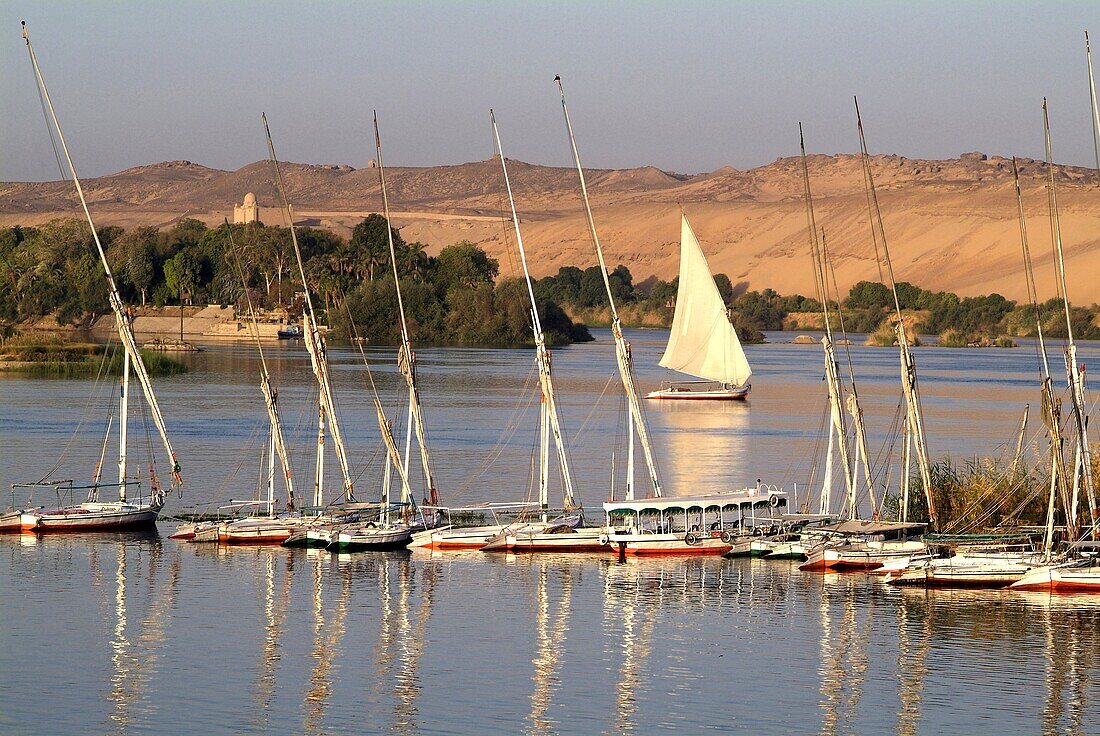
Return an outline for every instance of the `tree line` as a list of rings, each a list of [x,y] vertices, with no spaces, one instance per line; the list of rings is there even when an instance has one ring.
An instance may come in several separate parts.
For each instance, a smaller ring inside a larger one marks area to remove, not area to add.
[[[208,304],[241,304],[246,286],[254,303],[263,308],[284,307],[293,320],[302,309],[301,278],[288,229],[255,223],[209,228],[199,220],[183,219],[168,229],[103,227],[97,231],[123,299],[131,305]],[[465,241],[446,246],[436,257],[428,256],[422,243],[407,243],[395,227],[392,231],[398,273],[411,336],[417,342],[516,346],[532,343],[529,297],[514,279],[498,279],[500,265],[478,246]],[[61,324],[86,325],[109,310],[106,286],[88,226],[76,219],[51,221],[39,227],[0,228],[0,284],[0,322],[16,323],[53,314]],[[374,342],[394,344],[399,336],[397,305],[385,218],[372,214],[359,223],[347,239],[324,229],[296,228],[306,283],[322,316],[343,337],[359,336]],[[538,306],[549,344],[562,344],[593,339],[584,325],[574,323],[556,303],[542,296]]]
[[[199,220],[184,219],[167,229],[103,227],[98,232],[124,300],[133,305],[241,303],[244,292],[239,267],[253,301],[263,307],[286,307],[293,318],[300,307],[301,280],[288,229],[255,223],[209,228]],[[464,240],[445,247],[433,258],[419,242],[406,242],[397,229],[391,230],[410,332],[416,342],[500,345],[531,345],[529,303],[522,281],[500,277],[499,263],[478,246]],[[63,324],[83,324],[109,311],[105,285],[90,233],[82,220],[55,220],[38,227],[0,228],[0,323],[15,323],[52,314]],[[342,337],[360,336],[374,342],[393,343],[400,334],[385,218],[372,214],[355,226],[349,239],[323,229],[297,228],[307,286],[324,317]],[[896,286],[901,309],[919,314],[917,330],[926,334],[956,333],[966,340],[1035,334],[1035,311],[999,295],[962,297],[901,282]],[[583,323],[608,320],[605,288],[599,267],[566,266],[534,283],[544,330],[551,345],[592,339]],[[781,295],[771,289],[739,292],[724,273],[714,279],[743,341],[762,340],[762,330],[783,330],[792,314],[820,312],[819,301],[800,295]],[[626,325],[670,325],[679,281],[649,277],[636,283],[628,267],[619,264],[607,278]],[[888,320],[894,309],[893,295],[883,283],[862,281],[852,286],[843,302],[848,331],[873,332]],[[1065,336],[1065,319],[1059,299],[1039,304],[1039,319],[1047,336]],[[1098,306],[1071,308],[1075,337],[1100,340],[1100,330],[1094,324]]]

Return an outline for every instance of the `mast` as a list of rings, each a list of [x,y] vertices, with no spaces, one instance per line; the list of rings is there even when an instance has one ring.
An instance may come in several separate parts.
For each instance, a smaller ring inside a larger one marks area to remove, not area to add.
[[[828,274],[831,280],[833,294],[837,304],[836,314],[841,333],[845,338],[844,351],[846,359],[849,391],[846,404],[847,410],[853,421],[858,463],[853,462],[851,486],[854,494],[859,490],[859,470],[862,466],[867,493],[871,503],[872,517],[878,512],[878,502],[875,494],[862,407],[860,403],[856,378],[850,350],[847,343],[842,301],[828,244],[822,228],[821,235],[821,249],[823,272]],[[851,502],[854,515],[855,498]]]
[[[1051,464],[1048,510],[1048,518],[1044,548],[1048,560],[1052,549],[1055,500],[1060,491],[1064,505],[1068,503],[1065,482],[1066,471],[1064,463],[1061,409],[1060,401],[1055,398],[1046,347],[1036,288],[1033,264],[1030,250],[1017,161],[1013,156],[1013,172],[1026,286],[1038,338],[1038,365],[1040,378],[1042,417],[1048,433]]]
[[[509,201],[516,240],[531,306],[531,319],[536,349],[536,355],[545,421],[554,441],[563,487],[563,502],[566,509],[577,508],[572,477],[565,440],[558,409],[552,375],[552,357],[546,344],[525,253],[519,218],[516,209],[506,162],[494,113],[490,109],[490,118],[497,150],[500,160]],[[548,445],[543,441],[540,467],[545,469],[548,463]]]
[[[838,373],[838,365],[835,354],[829,309],[827,281],[814,211],[802,126],[799,122],[801,161],[804,189],[804,196],[811,257],[816,285],[824,319],[825,335],[822,339],[825,362],[825,375],[830,405],[831,423],[825,482],[827,489],[831,487],[833,435],[835,434],[847,493],[847,511],[849,518],[856,518],[856,497],[848,449],[847,430],[843,408],[842,388]],[[821,506],[826,506],[826,501],[823,497]]]
[[[561,79],[559,75],[554,79],[558,84],[567,131],[579,180],[586,218],[593,245],[595,249],[612,316],[612,332],[616,342],[616,356],[620,375],[627,397],[628,407],[647,467],[656,498],[662,496],[661,485],[655,457],[650,441],[648,429],[642,410],[633,374],[633,364],[630,344],[625,340],[610,285],[607,268],[595,225],[583,170],[568,111]]]
[[[259,334],[258,322],[249,292],[246,276],[233,241],[232,229],[227,219],[224,222],[227,234],[229,250],[232,254],[244,292],[248,309],[250,327],[257,349],[260,360],[260,387],[264,397],[270,425],[269,482],[269,512],[273,509],[274,493],[274,459],[277,454],[280,460],[287,493],[287,508],[292,511],[296,506],[289,453],[282,428],[277,399],[278,393],[272,382]]]
[[[1092,475],[1091,451],[1088,440],[1086,406],[1084,394],[1084,378],[1077,359],[1067,287],[1056,190],[1047,102],[1044,97],[1043,109],[1045,145],[1048,173],[1048,201],[1052,239],[1054,247],[1059,289],[1062,297],[1067,330],[1067,338],[1064,354],[1068,384],[1070,390],[1077,445],[1081,460],[1081,468],[1075,468],[1075,473],[1083,469],[1083,483],[1090,514],[1089,535],[1094,536],[1098,517]],[[1071,533],[1077,530],[1076,508],[1067,507],[1067,528]]]
[[[120,408],[118,477],[119,481],[119,501],[125,501],[126,497],[128,416],[129,392],[130,357],[128,352],[124,351],[122,376],[120,383]]]
[[[374,127],[380,186],[386,223],[387,238],[400,318],[401,338],[402,342],[398,357],[398,366],[407,383],[409,394],[409,401],[420,454],[422,468],[428,493],[428,501],[430,505],[438,505],[439,498],[431,465],[428,442],[416,380],[416,372],[415,367],[416,357],[412,350],[403,304],[395,251],[386,185],[377,113],[374,112]]]
[[[305,297],[306,309],[303,315],[306,347],[311,359],[311,365],[319,387],[319,407],[318,462],[315,493],[320,494],[322,480],[321,476],[323,461],[321,454],[324,442],[323,428],[327,422],[330,428],[343,479],[343,501],[354,502],[354,492],[346,449],[336,412],[327,359],[325,340],[318,326],[294,224],[292,211],[265,113],[262,118],[275,180],[286,216]],[[323,499],[314,497],[316,505],[322,505]]]
[[[22,21],[22,31],[38,87],[46,104],[52,124],[62,148],[73,183],[91,232],[104,273],[108,290],[108,299],[115,317],[116,326],[127,357],[132,363],[132,369],[142,389],[145,400],[166,452],[172,464],[172,476],[176,486],[182,486],[181,467],[168,437],[165,422],[155,395],[149,375],[141,357],[124,304],[119,293],[91,214],[85,196],[44,79],[24,21]],[[155,476],[151,481],[156,492],[157,482]]]
[[[1088,31],[1086,29],[1085,34],[1086,55],[1087,59],[1090,95],[1093,111],[1093,138],[1097,172],[1097,181],[1099,187],[1100,185],[1100,107],[1098,103],[1094,78],[1090,44]]]
[[[907,422],[911,435],[928,511],[929,522],[933,529],[938,528],[935,504],[915,363],[910,351],[883,223],[857,100],[855,100],[857,123],[865,181],[872,209],[871,216],[872,235],[879,234],[875,241],[882,244],[882,254],[889,286],[892,293],[897,321],[896,325],[903,389],[907,407]]]

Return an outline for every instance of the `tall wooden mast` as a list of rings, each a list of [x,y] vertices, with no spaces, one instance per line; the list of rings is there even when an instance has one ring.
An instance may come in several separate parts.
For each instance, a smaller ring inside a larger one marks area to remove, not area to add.
[[[616,356],[621,380],[626,394],[632,425],[641,446],[655,497],[661,497],[662,491],[656,460],[650,440],[647,422],[643,413],[633,373],[632,357],[630,344],[624,338],[621,324],[611,289],[607,268],[594,221],[584,174],[567,107],[562,83],[559,75],[555,80],[558,84],[567,131],[579,180],[587,223],[608,298],[612,319],[611,329],[616,342]]]

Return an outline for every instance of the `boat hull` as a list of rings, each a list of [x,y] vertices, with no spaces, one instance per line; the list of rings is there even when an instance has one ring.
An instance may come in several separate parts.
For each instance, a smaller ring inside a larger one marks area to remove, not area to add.
[[[415,532],[412,537],[408,547],[436,550],[471,550],[482,549],[487,542],[505,529],[504,525],[490,525],[477,527],[431,529]]]
[[[0,534],[13,534],[34,532],[38,524],[37,513],[32,511],[18,510],[11,510],[0,514]]]
[[[245,519],[223,526],[219,533],[219,542],[229,545],[280,545],[289,539],[299,525],[290,521],[277,519]]]
[[[661,389],[648,393],[645,398],[655,400],[679,400],[746,401],[752,386],[743,386],[726,389],[704,390],[674,389]]]
[[[1010,586],[1012,589],[1023,590],[1078,593],[1100,593],[1100,567],[1094,566],[1084,568],[1062,567],[1040,567],[1034,568]]]
[[[412,532],[408,529],[356,529],[340,531],[334,534],[331,542],[327,545],[327,549],[340,552],[363,551],[378,551],[402,549],[406,548],[411,540]]]
[[[720,537],[702,537],[690,543],[684,535],[672,534],[633,534],[614,533],[607,535],[611,549],[625,556],[643,557],[648,556],[706,556],[711,555],[720,556],[728,552],[733,546],[729,543],[722,541]]]
[[[903,542],[872,542],[838,546],[824,545],[807,552],[807,559],[798,569],[807,571],[876,571],[899,560],[906,561],[917,555],[924,553],[926,548],[922,542],[912,541]]]
[[[154,529],[162,504],[133,505],[122,503],[98,503],[90,502],[76,506],[31,514],[24,514],[23,530],[41,533],[102,532],[145,530]]]
[[[600,528],[588,527],[565,532],[512,533],[505,532],[495,537],[484,545],[481,550],[488,552],[531,553],[547,552],[554,553],[595,553],[611,551],[611,546]]]

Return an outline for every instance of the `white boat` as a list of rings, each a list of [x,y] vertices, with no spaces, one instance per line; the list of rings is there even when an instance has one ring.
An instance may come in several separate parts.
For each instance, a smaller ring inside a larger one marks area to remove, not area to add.
[[[626,556],[705,555],[721,555],[729,552],[740,535],[758,525],[774,525],[787,501],[785,492],[769,485],[730,492],[686,497],[668,497],[608,502],[603,505],[606,514],[605,537],[612,550]]]
[[[20,525],[23,530],[41,533],[135,530],[153,528],[167,495],[161,486],[150,456],[149,495],[142,495],[140,484],[128,474],[128,440],[131,372],[138,381],[147,409],[161,441],[170,465],[173,485],[182,487],[180,467],[168,437],[163,417],[133,332],[129,313],[120,296],[98,231],[90,213],[85,196],[25,26],[22,33],[31,57],[32,65],[48,115],[48,123],[59,142],[101,264],[106,283],[108,300],[112,310],[123,353],[118,420],[118,482],[108,484],[100,483],[100,472],[113,421],[109,421],[101,455],[89,486],[74,486],[71,480],[59,482],[49,480],[52,472],[41,480],[31,484],[15,484],[13,488],[53,488],[59,503],[53,508],[24,509],[20,514]],[[118,500],[100,499],[100,490],[117,487]],[[74,502],[74,490],[87,491],[84,502]],[[67,503],[61,503],[63,491],[68,494]]]
[[[160,500],[143,502],[87,502],[68,507],[44,511],[38,514],[37,524],[33,529],[36,533],[57,532],[131,531],[153,529],[163,504]]]
[[[538,503],[490,503],[477,506],[439,508],[421,507],[421,511],[427,514],[435,513],[441,517],[443,523],[413,532],[409,547],[422,548],[436,550],[461,550],[480,549],[491,539],[523,519],[528,518],[539,510]]]
[[[219,529],[219,542],[231,545],[280,545],[304,524],[301,516],[280,517],[276,516],[261,516],[241,519],[224,525]]]
[[[703,380],[697,381],[666,382],[658,389],[647,394],[646,399],[677,400],[745,400],[752,388],[748,382],[752,372],[729,316],[728,309],[718,289],[697,238],[686,218],[682,215],[679,279],[675,310],[668,343],[659,365]]]
[[[820,527],[823,532],[835,534],[840,538],[827,541],[807,551],[807,560],[800,566],[800,570],[856,570],[871,571],[876,570],[893,561],[904,560],[907,566],[912,558],[925,553],[928,546],[918,538],[925,525],[921,523],[850,520],[837,524]]]
[[[731,548],[730,536],[744,531],[758,517],[773,518],[786,503],[786,493],[768,485],[721,494],[664,497],[655,457],[634,376],[631,348],[624,336],[593,216],[584,173],[566,104],[563,86],[559,76],[558,83],[567,132],[579,181],[586,220],[603,279],[611,315],[611,330],[615,340],[616,360],[627,403],[626,491],[624,500],[604,502],[605,520],[602,537],[619,555],[721,555]],[[711,345],[699,338],[698,326],[690,319],[680,327],[692,334],[682,343],[686,347],[694,341],[695,348],[706,354],[706,360],[681,366],[688,373],[712,380],[716,379],[694,369],[724,362],[733,348],[733,343],[725,341]],[[707,276],[698,288],[704,294],[717,296],[717,289],[686,218],[682,215],[682,243],[698,251],[694,273]],[[638,498],[634,477],[634,456],[635,438],[640,446],[652,489],[652,497]],[[683,314],[689,314],[695,297],[693,289],[684,293]],[[732,330],[723,310],[722,315],[714,315],[707,329],[724,324]],[[671,341],[667,355],[687,357]]]
[[[585,527],[583,511],[576,498],[564,432],[560,419],[553,375],[551,354],[547,346],[527,261],[520,221],[516,207],[505,157],[494,112],[490,109],[490,120],[511,211],[517,249],[530,304],[531,325],[541,396],[539,417],[538,486],[538,508],[511,524],[505,526],[489,538],[481,548],[484,552],[597,552],[607,548],[600,540],[602,531],[596,527]],[[561,481],[563,511],[559,516],[550,512],[548,494],[552,454],[556,461]]]
[[[1053,592],[1058,593],[1100,593],[1100,558],[1093,555],[1055,564],[1039,565],[1029,570],[1011,585],[1011,589]]]
[[[481,549],[487,552],[497,551],[514,553],[527,552],[594,552],[611,551],[601,527],[583,526],[583,517],[574,514],[555,518],[544,522],[540,521],[526,524],[510,525],[489,540]]]
[[[327,550],[340,552],[402,549],[408,546],[413,532],[409,527],[392,524],[377,525],[373,523],[364,523],[333,530]]]
[[[985,535],[946,537],[931,535],[925,539],[930,551],[937,550],[935,556],[928,554],[914,558],[906,564],[904,560],[889,563],[872,572],[887,574],[887,582],[896,585],[922,585],[928,587],[951,587],[996,588],[1005,587],[1019,579],[1029,570],[1043,562],[1044,554],[1025,538],[1002,538],[1000,542]]]

